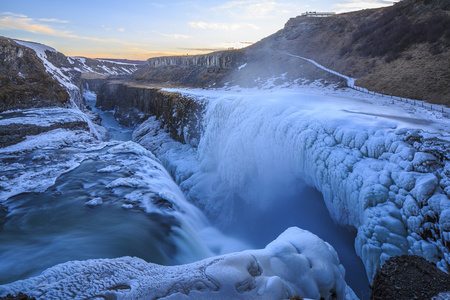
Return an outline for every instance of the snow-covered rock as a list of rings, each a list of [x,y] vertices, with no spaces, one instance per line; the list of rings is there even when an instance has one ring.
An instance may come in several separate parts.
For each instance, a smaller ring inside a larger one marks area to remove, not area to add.
[[[99,206],[103,204],[103,201],[101,197],[96,197],[86,202],[85,205],[89,207],[94,207]]]
[[[287,230],[265,248],[260,250],[249,250],[206,259],[191,264],[174,266],[164,266],[148,263],[139,258],[125,257],[113,259],[101,259],[82,261],[71,261],[48,269],[38,276],[0,286],[0,296],[22,292],[39,299],[66,299],[70,298],[83,299],[89,298],[122,299],[284,299],[298,295],[303,298],[316,299],[355,299],[354,294],[344,281],[345,272],[334,249],[330,245],[308,231],[293,227]]]

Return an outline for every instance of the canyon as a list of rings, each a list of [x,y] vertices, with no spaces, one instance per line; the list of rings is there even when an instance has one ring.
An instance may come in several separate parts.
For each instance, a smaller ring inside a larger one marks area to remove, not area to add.
[[[417,254],[448,273],[450,258],[450,157],[448,107],[438,104],[447,104],[448,70],[442,62],[448,58],[448,34],[444,32],[435,38],[422,43],[414,40],[396,53],[364,53],[365,36],[354,36],[371,20],[389,27],[397,24],[388,16],[400,12],[409,20],[420,13],[417,24],[424,24],[436,11],[441,24],[446,24],[449,7],[445,1],[434,2],[406,0],[391,7],[320,18],[295,17],[287,22],[284,29],[245,49],[224,51],[204,55],[154,58],[141,65],[68,57],[45,45],[2,38],[1,51],[0,135],[2,216],[13,225],[16,205],[28,207],[27,195],[46,204],[45,199],[58,199],[59,195],[72,195],[67,182],[78,182],[87,192],[72,198],[84,200],[90,208],[74,209],[74,213],[97,208],[120,215],[114,208],[147,215],[162,246],[151,250],[156,254],[145,259],[161,264],[200,263],[185,266],[187,274],[214,262],[205,258],[248,249],[240,241],[266,250],[256,264],[266,262],[267,257],[280,255],[275,249],[286,240],[296,245],[298,233],[278,236],[287,226],[312,226],[308,230],[318,229],[330,220],[339,237],[337,242],[331,242],[347,271],[346,279],[356,295],[349,291],[341,281],[343,273],[340,262],[323,250],[337,284],[320,291],[320,295],[363,298],[380,268],[392,257]],[[132,276],[146,264],[142,260],[126,259],[91,261],[99,270],[116,265],[127,270],[122,276],[141,282],[146,275]],[[282,277],[265,285],[267,293],[283,292],[293,298],[302,283],[292,288],[290,277]],[[111,140],[100,115],[119,121],[132,141]],[[250,280],[237,292],[256,293],[255,286],[262,283],[260,267],[249,261]],[[129,284],[111,287],[104,295],[145,295],[145,283],[137,289]],[[327,69],[355,78],[356,85],[379,93],[368,95],[348,88],[348,81]],[[33,289],[30,281],[6,286],[0,293]],[[427,75],[409,83],[409,77],[420,60]],[[391,101],[390,95],[414,98],[414,103]],[[49,274],[65,269],[71,279],[70,263],[48,270]],[[145,217],[138,217],[136,227],[149,226]],[[357,254],[365,267],[351,268]],[[198,289],[213,287],[206,280]],[[423,107],[423,103],[436,105],[434,110]],[[332,236],[314,232],[327,241]],[[301,296],[319,297],[315,291]],[[323,68],[297,57],[311,59]],[[305,206],[318,216],[308,216]],[[46,281],[45,274],[32,280]],[[93,183],[83,182],[83,177],[92,178]],[[94,282],[93,293],[101,293]],[[187,289],[195,289],[192,281]],[[160,271],[171,273],[169,267]]]

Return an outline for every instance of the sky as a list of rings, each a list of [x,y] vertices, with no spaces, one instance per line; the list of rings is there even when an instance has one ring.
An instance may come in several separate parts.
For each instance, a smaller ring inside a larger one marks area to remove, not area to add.
[[[11,38],[37,42],[48,45],[69,56],[80,56],[96,58],[119,58],[145,60],[151,57],[171,55],[201,54],[231,48],[242,48],[258,41],[282,29],[289,18],[295,17],[306,11],[344,12],[393,5],[392,0],[261,0],[191,0],[180,1],[166,0],[79,0],[75,1],[65,0],[0,0],[0,35]]]

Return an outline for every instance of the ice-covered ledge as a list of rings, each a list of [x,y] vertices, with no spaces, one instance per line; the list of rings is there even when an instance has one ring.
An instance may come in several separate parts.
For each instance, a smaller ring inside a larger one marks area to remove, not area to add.
[[[265,249],[244,251],[206,259],[190,264],[175,266],[164,266],[148,263],[139,258],[125,257],[113,259],[101,259],[82,261],[73,261],[58,265],[46,270],[39,276],[0,286],[0,296],[22,292],[40,299],[161,299],[285,299],[298,295],[303,298],[320,299],[355,299],[354,294],[344,281],[345,272],[333,247],[308,231],[293,227],[288,229],[274,241],[267,245]]]

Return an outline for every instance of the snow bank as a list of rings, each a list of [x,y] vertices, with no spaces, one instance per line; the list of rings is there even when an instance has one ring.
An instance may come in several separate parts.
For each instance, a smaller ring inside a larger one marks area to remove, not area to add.
[[[218,91],[180,90],[187,95],[209,97],[210,103],[204,118],[204,132],[196,154],[183,154],[183,145],[175,146],[163,138],[161,147],[151,141],[156,131],[154,119],[144,123],[136,130],[134,138],[154,151],[174,175],[187,195],[211,217],[222,220],[231,215],[234,201],[243,201],[264,206],[264,201],[273,201],[291,186],[303,181],[321,191],[331,216],[339,224],[355,227],[359,231],[354,245],[366,268],[370,281],[376,270],[388,257],[401,254],[418,254],[437,264],[443,270],[449,270],[450,256],[445,244],[448,240],[447,213],[450,181],[449,144],[449,122],[418,108],[387,106],[382,97],[359,98],[357,92],[337,92],[333,95],[324,95],[317,89],[314,94],[299,90],[274,90],[265,91]],[[185,173],[193,164],[198,166]],[[173,151],[167,153],[168,144]]]
[[[0,113],[0,126],[12,124],[26,124],[47,127],[54,124],[61,123],[67,123],[72,122],[85,121],[86,116],[83,113],[76,109],[69,109],[57,107],[50,107],[46,108],[35,108],[22,110],[12,111],[8,111]]]
[[[94,155],[86,150],[102,149],[105,145],[100,144],[93,134],[83,130],[73,130],[58,128],[43,133],[27,136],[23,141],[0,149],[0,166],[3,172],[0,178],[0,201],[2,202],[12,196],[20,193],[33,191],[38,192],[44,191],[55,183],[56,178],[62,174],[74,169],[85,159]],[[56,124],[62,124],[74,122],[86,122],[87,117],[77,109],[51,108],[43,108],[1,112],[0,117],[0,126],[13,124],[26,125],[33,125],[45,127]]]
[[[102,259],[68,262],[48,269],[39,276],[0,286],[0,296],[22,292],[39,299],[98,298],[117,299],[285,299],[298,295],[303,298],[318,299],[355,299],[354,294],[344,281],[345,270],[340,264],[336,253],[330,245],[311,233],[294,227],[288,229],[264,249],[258,250],[251,250],[210,258],[190,264],[175,266],[164,266],[148,263],[138,258],[126,257],[114,259]]]

